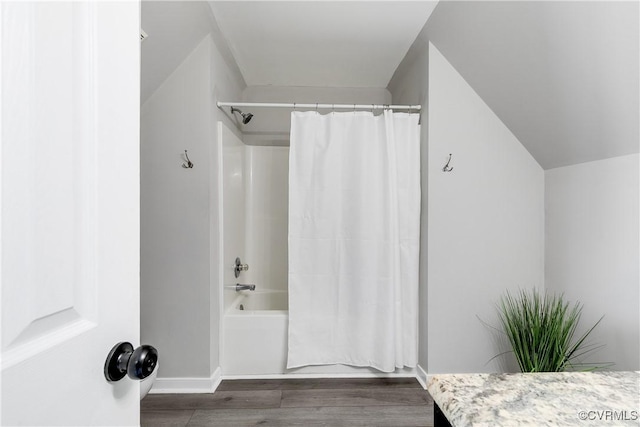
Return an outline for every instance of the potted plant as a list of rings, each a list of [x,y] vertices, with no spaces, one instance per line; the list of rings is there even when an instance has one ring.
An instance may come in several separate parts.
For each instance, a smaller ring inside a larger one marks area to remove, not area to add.
[[[522,290],[515,296],[508,292],[502,297],[497,310],[504,331],[507,336],[517,361],[522,372],[559,372],[567,370],[595,370],[611,364],[582,363],[582,358],[601,346],[595,346],[587,343],[586,339],[601,321],[602,317],[581,336],[574,338],[582,311],[582,305],[577,302],[571,307],[568,302],[564,302],[563,295],[540,294],[536,289],[530,292]]]

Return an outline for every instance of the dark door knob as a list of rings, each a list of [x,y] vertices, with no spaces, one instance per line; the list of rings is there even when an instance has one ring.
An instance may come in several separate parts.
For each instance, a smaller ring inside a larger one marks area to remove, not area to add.
[[[104,374],[107,380],[112,382],[121,380],[126,374],[132,379],[142,380],[152,374],[156,367],[158,359],[158,353],[156,349],[149,345],[142,345],[134,350],[132,344],[128,342],[120,342],[113,347],[105,361]]]

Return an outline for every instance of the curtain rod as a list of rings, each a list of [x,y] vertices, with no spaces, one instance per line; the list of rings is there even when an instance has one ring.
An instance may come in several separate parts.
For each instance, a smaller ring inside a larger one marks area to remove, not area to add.
[[[421,110],[421,105],[400,105],[378,104],[348,104],[302,103],[271,103],[249,102],[217,102],[217,107],[256,107],[279,108],[291,108],[295,110],[296,108],[311,109],[363,109],[367,110],[384,109],[419,111]]]

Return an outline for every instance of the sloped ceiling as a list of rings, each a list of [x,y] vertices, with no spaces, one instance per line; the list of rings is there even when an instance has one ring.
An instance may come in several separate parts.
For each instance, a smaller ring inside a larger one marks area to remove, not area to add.
[[[184,59],[207,33],[211,33],[230,66],[236,67],[236,59],[248,85],[385,87],[417,34],[422,30],[416,43],[431,40],[545,169],[640,152],[640,115],[639,2],[633,1],[444,1],[439,2],[365,1],[342,2],[142,1],[142,27],[150,36],[142,45],[142,99],[143,103]]]
[[[585,1],[499,1],[495,2],[473,1],[441,1],[434,11],[422,34],[436,46],[545,169],[640,152],[639,116],[640,75],[639,42],[639,2]]]
[[[229,66],[238,70],[234,60],[224,41],[208,3],[204,1],[168,1],[162,0],[156,1],[144,0],[141,5],[142,20],[141,27],[149,36],[141,45],[141,103],[145,102],[151,95],[169,76],[207,34],[211,35]]]
[[[396,68],[423,27],[437,2],[433,1],[210,1],[212,10],[248,85],[306,86],[327,87],[386,87]]]

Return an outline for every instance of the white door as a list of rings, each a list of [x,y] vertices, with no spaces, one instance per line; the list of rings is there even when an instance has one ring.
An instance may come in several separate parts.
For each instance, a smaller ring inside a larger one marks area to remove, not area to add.
[[[139,423],[139,384],[127,378],[108,384],[103,373],[105,358],[114,344],[125,340],[139,346],[139,4],[135,1],[111,2],[38,2],[7,1],[0,4],[1,142],[1,265],[1,425],[135,425]]]

